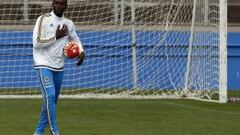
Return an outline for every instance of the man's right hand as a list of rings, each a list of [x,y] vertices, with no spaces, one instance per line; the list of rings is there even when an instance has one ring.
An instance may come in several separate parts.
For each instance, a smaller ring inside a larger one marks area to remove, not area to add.
[[[56,32],[56,39],[58,39],[68,35],[69,33],[69,31],[67,25],[64,24],[62,28],[63,29],[60,29],[60,25],[58,25]]]

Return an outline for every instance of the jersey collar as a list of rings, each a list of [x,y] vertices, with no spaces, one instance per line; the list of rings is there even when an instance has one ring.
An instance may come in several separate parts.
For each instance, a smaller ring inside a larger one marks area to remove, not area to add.
[[[52,10],[50,14],[55,18],[58,20],[62,20],[64,18],[64,14],[62,17],[59,17],[56,15],[55,14]]]

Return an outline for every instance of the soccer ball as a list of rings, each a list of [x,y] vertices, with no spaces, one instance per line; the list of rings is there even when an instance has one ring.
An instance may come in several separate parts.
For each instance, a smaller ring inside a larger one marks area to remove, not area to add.
[[[71,42],[67,43],[64,47],[63,52],[66,57],[70,59],[75,58],[81,53],[81,49],[79,48],[78,43],[74,42]]]

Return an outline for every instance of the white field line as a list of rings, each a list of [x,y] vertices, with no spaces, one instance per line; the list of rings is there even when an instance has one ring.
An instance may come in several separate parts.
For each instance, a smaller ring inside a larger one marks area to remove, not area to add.
[[[240,113],[239,112],[235,112],[223,111],[218,110],[210,109],[199,107],[188,105],[179,103],[167,102],[166,103],[166,104],[179,107],[180,108],[185,108],[194,110],[198,110],[206,112],[218,113],[222,114],[233,115],[240,115]]]

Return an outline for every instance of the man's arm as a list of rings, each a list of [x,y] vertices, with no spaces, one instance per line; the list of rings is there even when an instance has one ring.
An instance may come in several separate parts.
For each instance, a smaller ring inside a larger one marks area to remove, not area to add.
[[[36,48],[46,47],[52,45],[56,40],[56,36],[54,35],[48,35],[46,34],[47,30],[46,26],[45,25],[45,24],[47,20],[46,19],[50,16],[48,15],[43,15],[39,17],[36,22],[33,32],[33,46]]]
[[[37,20],[36,24],[34,28],[33,37],[34,47],[36,48],[47,47],[53,44],[58,39],[68,35],[69,34],[68,29],[68,28],[65,24],[60,30],[60,26],[58,26],[56,32],[52,33],[53,34],[48,34],[48,25],[44,25],[48,23],[49,22],[45,22],[48,20],[44,20],[44,18],[49,16],[42,16]]]
[[[70,40],[78,43],[80,49],[81,47],[82,50],[80,54],[77,58],[78,59],[76,65],[79,66],[82,64],[85,58],[85,53],[84,48],[80,40],[79,41],[79,37],[77,35],[75,27],[73,23],[72,24],[72,29],[69,36],[70,36]]]
[[[70,37],[69,36],[70,40],[71,41],[77,42],[80,48],[83,49],[84,52],[84,49],[82,44],[78,36],[77,35],[75,26],[72,21],[71,26],[72,24],[71,28],[72,28],[69,34],[71,35],[69,35]]]

